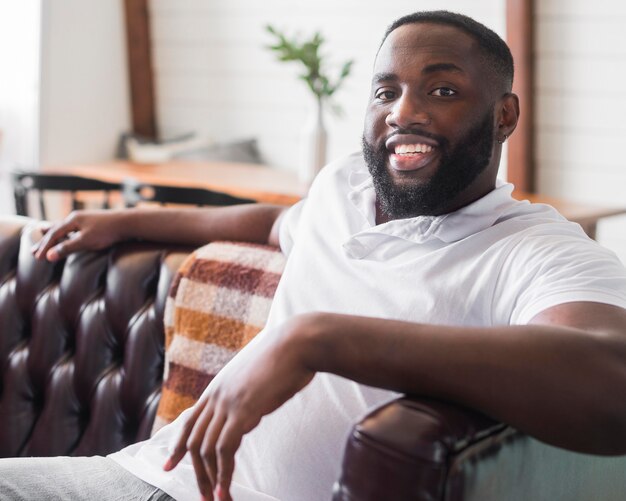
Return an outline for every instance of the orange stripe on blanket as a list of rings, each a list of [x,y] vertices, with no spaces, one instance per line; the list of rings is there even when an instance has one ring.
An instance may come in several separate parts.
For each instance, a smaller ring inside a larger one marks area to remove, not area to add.
[[[240,349],[242,348],[252,340],[262,329],[256,326],[251,325],[247,324],[244,329],[241,341]]]
[[[169,347],[173,338],[175,331],[173,326],[165,326],[165,349],[167,350]]]
[[[249,325],[241,321],[188,309],[179,306],[175,314],[175,327],[176,333],[194,340],[205,343],[212,343],[233,350],[239,350],[245,342],[244,340],[249,336]]]
[[[158,414],[161,419],[170,422],[177,418],[182,411],[194,405],[197,399],[195,399],[191,396],[179,394],[164,387],[162,390],[160,404],[159,402]]]

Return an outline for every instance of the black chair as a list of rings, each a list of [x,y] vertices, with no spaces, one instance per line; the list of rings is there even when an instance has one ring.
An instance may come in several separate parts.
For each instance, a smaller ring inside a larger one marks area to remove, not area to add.
[[[71,198],[71,210],[77,210],[85,206],[78,196],[79,192],[101,192],[103,201],[97,206],[101,208],[111,208],[111,195],[116,192],[121,194],[121,185],[117,183],[112,183],[94,179],[71,175],[44,174],[39,172],[19,171],[13,171],[11,177],[15,201],[16,213],[23,216],[36,217],[29,208],[29,194],[36,192],[39,209],[39,217],[44,220],[48,218],[44,194],[52,191],[66,193]]]
[[[224,193],[200,188],[177,186],[171,186],[159,185],[142,182],[130,178],[123,181],[122,186],[124,201],[127,207],[133,207],[142,202],[156,203],[161,205],[170,204],[176,204],[202,206],[221,206],[252,203],[257,201],[250,199],[237,197]]]

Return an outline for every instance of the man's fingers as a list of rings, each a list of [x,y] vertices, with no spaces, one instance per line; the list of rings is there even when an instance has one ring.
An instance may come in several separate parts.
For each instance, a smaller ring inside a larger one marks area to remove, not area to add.
[[[217,484],[215,492],[217,500],[222,501],[230,501],[230,487],[235,466],[235,454],[239,447],[244,433],[240,423],[235,420],[228,420],[223,427],[222,432],[216,446],[217,454]]]
[[[33,247],[33,251],[36,258],[40,259],[47,256],[49,250],[54,246],[67,237],[72,231],[77,230],[73,222],[69,221],[61,224],[55,227],[51,227],[40,241],[36,247]]]
[[[210,480],[204,467],[204,463],[199,455],[191,454],[192,464],[195,472],[197,484],[201,495],[203,499],[209,501],[213,501],[213,496],[212,485]]]
[[[222,429],[226,420],[226,415],[223,413],[216,413],[209,424],[204,435],[201,448],[201,454],[210,479],[214,488],[216,486],[217,478],[217,468],[216,445],[222,431]]]
[[[70,238],[61,242],[48,250],[46,254],[46,259],[50,261],[56,261],[66,256],[79,249],[81,242],[81,237],[79,233],[75,234]]]
[[[51,248],[45,253],[45,256],[47,260],[52,262],[57,261],[62,258],[63,252],[63,244],[61,243]]]
[[[41,233],[41,237],[32,245],[31,250],[32,254],[36,256],[38,250],[41,246],[45,239],[46,235],[53,226],[51,222],[43,221],[37,224],[35,228]]]
[[[186,446],[192,459],[193,466],[196,475],[196,479],[201,495],[208,500],[212,495],[214,484],[214,478],[211,477],[211,473],[207,463],[207,457],[206,452],[203,447],[204,440],[209,426],[214,418],[214,410],[210,400],[209,401],[198,418],[188,439]]]
[[[53,224],[49,222],[45,221],[38,224],[37,228],[44,236],[53,226]]]
[[[173,451],[164,466],[164,471],[169,471],[175,468],[187,452],[187,443],[197,420],[204,408],[200,400],[193,409],[191,413],[186,420],[181,431],[179,436],[174,445]]]

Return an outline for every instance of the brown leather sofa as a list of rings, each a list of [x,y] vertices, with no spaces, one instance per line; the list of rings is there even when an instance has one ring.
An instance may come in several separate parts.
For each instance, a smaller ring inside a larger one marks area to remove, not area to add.
[[[148,436],[159,399],[163,367],[163,310],[168,287],[176,269],[191,249],[165,245],[138,243],[122,244],[106,251],[77,254],[58,264],[34,261],[30,251],[34,236],[26,218],[0,218],[0,456],[92,455],[109,453]],[[626,499],[626,458],[605,458],[578,454],[550,447],[465,408],[421,398],[404,398],[374,411],[354,427],[347,442],[342,471],[333,493],[320,493],[319,498],[337,501],[432,500],[504,500],[596,500],[605,501]]]
[[[105,454],[149,436],[159,398],[163,371],[163,308],[170,281],[189,250],[155,245],[127,244],[102,252],[77,254],[58,264],[35,260],[30,251],[35,231],[23,231],[28,219],[17,217],[0,221],[0,456],[33,456]]]

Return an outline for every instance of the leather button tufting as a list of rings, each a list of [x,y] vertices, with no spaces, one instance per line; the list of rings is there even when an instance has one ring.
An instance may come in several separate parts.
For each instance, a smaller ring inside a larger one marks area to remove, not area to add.
[[[79,253],[55,265],[33,259],[30,248],[39,237],[34,227],[25,228],[27,218],[0,224],[0,457],[31,455],[35,456],[108,454],[134,442],[148,438],[155,412],[154,402],[162,381],[164,325],[155,314],[164,310],[168,286],[178,266],[191,250],[151,244],[127,244],[103,251]]]

